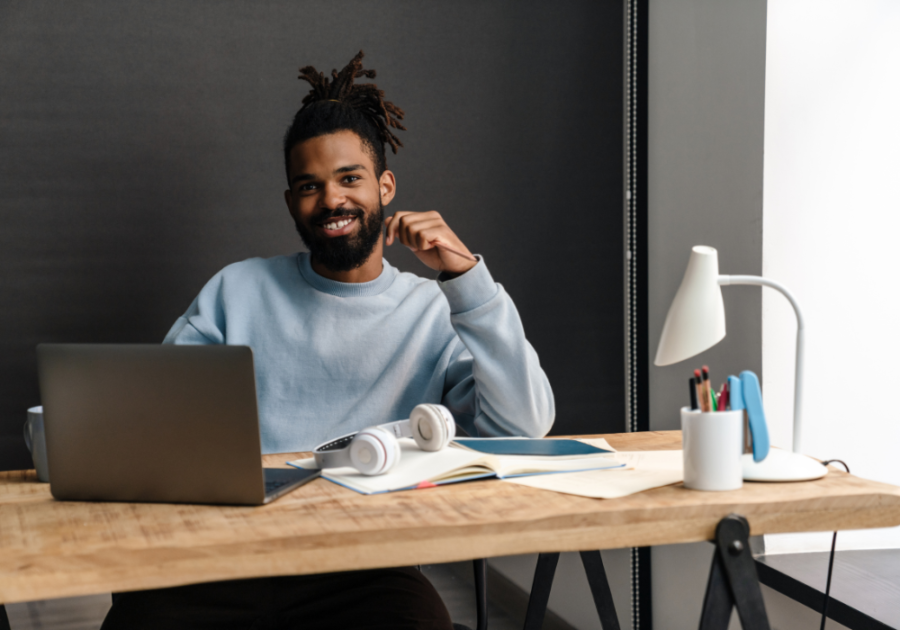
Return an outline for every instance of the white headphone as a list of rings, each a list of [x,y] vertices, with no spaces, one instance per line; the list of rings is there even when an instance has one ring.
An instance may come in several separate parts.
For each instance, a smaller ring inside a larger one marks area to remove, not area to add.
[[[408,420],[401,420],[364,429],[359,432],[346,435],[318,446],[313,452],[318,468],[354,467],[365,475],[378,475],[389,471],[400,459],[399,437],[413,437],[420,449],[427,451],[437,451],[445,447],[455,436],[455,422],[449,410],[440,404],[419,404],[414,408]]]

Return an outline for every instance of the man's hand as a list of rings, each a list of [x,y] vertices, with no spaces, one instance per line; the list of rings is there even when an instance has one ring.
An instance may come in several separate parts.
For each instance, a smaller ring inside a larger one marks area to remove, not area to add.
[[[422,212],[399,211],[386,219],[386,245],[390,246],[397,240],[408,247],[424,264],[433,269],[455,276],[461,275],[476,265],[477,260],[447,225],[437,211]]]

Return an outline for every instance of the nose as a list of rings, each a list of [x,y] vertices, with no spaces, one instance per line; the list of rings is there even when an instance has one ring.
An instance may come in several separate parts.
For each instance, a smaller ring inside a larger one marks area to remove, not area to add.
[[[346,197],[340,186],[334,183],[330,182],[324,186],[322,201],[322,207],[332,210],[342,207],[346,201]]]

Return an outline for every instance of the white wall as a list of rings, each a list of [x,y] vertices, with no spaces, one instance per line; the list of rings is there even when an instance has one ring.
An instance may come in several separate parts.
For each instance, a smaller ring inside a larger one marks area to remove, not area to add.
[[[804,381],[803,450],[816,457],[844,459],[856,475],[900,485],[897,451],[900,440],[900,412],[895,411],[890,395],[898,388],[894,375],[900,350],[900,334],[896,275],[900,270],[900,3],[896,0],[769,0],[766,69],[763,274],[786,284],[799,299],[806,321],[806,371]],[[790,448],[793,392],[793,348],[796,322],[785,300],[769,290],[763,296],[763,385],[772,443]],[[900,528],[840,533],[838,548],[900,547]],[[767,537],[767,552],[829,548],[830,534]]]

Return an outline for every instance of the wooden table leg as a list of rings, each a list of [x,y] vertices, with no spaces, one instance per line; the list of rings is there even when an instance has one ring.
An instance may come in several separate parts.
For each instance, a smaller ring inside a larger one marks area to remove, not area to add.
[[[722,519],[716,527],[715,549],[699,626],[700,630],[727,630],[732,608],[736,606],[742,627],[746,630],[769,630],[770,628],[749,543],[749,524],[744,517],[733,514]]]

